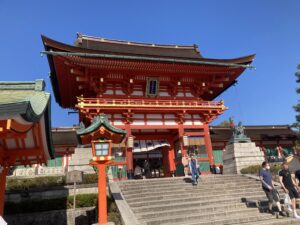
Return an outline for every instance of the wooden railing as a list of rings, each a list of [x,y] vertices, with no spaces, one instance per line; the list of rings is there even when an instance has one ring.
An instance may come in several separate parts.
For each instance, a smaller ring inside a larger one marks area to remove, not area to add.
[[[226,108],[223,101],[212,101],[190,100],[171,100],[137,99],[109,99],[87,98],[83,98],[79,97],[77,107],[81,108],[102,107],[114,107],[137,108],[135,107],[144,108],[148,108],[152,107],[161,108],[206,108],[221,109],[225,110]]]

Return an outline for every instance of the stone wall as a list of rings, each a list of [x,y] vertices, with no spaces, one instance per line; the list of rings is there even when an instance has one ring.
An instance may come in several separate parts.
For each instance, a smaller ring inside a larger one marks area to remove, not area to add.
[[[82,171],[85,173],[93,173],[95,172],[92,166],[89,166],[90,161],[93,157],[91,148],[75,148],[74,154],[72,154],[72,158],[69,163],[69,166],[68,171],[70,171],[77,170]]]
[[[255,165],[260,164],[264,161],[264,155],[262,151],[261,152],[259,147],[256,147],[255,143],[251,142],[252,143],[234,143],[227,145],[223,154],[223,174],[240,174],[240,170],[251,165]]]
[[[19,168],[15,169],[12,175],[13,176],[25,177],[44,176],[64,175],[65,175],[66,169],[67,168],[61,167],[49,167],[37,166],[39,167],[23,168]]]
[[[8,215],[4,216],[5,221],[10,225],[88,225],[92,224],[96,222],[96,216],[95,207],[89,207],[85,208],[76,209],[74,213],[73,209],[65,210],[59,210],[43,212],[23,214],[12,215]]]

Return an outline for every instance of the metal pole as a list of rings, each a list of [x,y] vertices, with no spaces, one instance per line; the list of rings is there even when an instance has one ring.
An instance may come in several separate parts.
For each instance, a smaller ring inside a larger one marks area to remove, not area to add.
[[[75,212],[76,206],[76,182],[74,182],[74,189],[73,202],[73,208]]]

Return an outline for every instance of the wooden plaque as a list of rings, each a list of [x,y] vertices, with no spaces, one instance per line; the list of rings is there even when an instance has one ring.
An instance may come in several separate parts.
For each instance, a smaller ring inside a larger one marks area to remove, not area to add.
[[[82,183],[83,179],[83,173],[82,171],[78,171],[74,170],[76,171],[71,171],[67,173],[66,180],[67,183],[72,183],[76,182],[77,183]]]

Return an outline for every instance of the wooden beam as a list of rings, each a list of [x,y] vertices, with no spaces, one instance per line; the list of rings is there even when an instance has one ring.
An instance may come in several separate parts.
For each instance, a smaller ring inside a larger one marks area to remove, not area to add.
[[[10,129],[18,132],[24,133],[29,131],[33,126],[33,124],[24,124],[20,123],[17,121],[13,119],[11,121]]]

